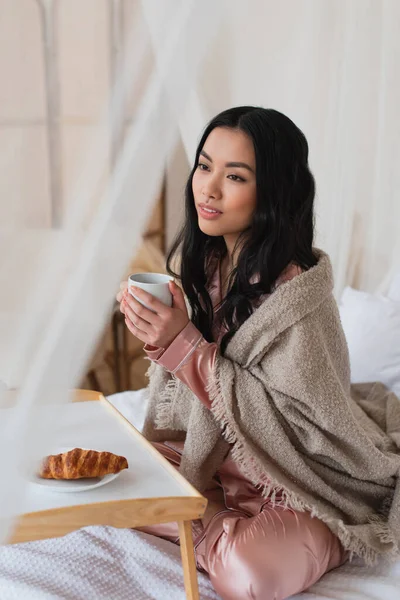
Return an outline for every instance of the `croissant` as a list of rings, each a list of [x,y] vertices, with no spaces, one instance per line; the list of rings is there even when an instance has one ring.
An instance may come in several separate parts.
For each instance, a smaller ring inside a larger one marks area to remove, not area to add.
[[[70,480],[84,478],[90,478],[101,477],[108,474],[114,473],[118,473],[122,470],[128,468],[128,463],[126,458],[109,452],[101,452],[90,450],[85,450],[80,448],[76,448],[67,452],[60,454],[47,456],[43,461],[38,474],[40,478],[51,479],[63,479]]]

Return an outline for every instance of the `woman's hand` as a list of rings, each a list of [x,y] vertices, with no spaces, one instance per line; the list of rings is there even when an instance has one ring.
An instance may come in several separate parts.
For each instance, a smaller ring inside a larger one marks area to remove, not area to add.
[[[186,326],[190,319],[188,313],[183,293],[180,287],[174,282],[170,281],[169,286],[173,299],[172,307],[169,307],[147,292],[139,288],[131,287],[133,293],[150,307],[153,310],[150,310],[137,301],[129,292],[126,283],[121,284],[121,291],[117,294],[117,299],[120,303],[120,310],[125,316],[126,325],[133,335],[145,343],[157,347],[167,348],[175,338]]]

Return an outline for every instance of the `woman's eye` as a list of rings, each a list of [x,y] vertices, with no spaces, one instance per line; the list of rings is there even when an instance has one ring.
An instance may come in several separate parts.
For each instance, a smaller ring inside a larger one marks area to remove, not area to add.
[[[208,166],[203,163],[199,163],[198,166],[199,170],[208,170]]]
[[[246,181],[243,178],[233,174],[228,176],[232,181],[242,182]]]

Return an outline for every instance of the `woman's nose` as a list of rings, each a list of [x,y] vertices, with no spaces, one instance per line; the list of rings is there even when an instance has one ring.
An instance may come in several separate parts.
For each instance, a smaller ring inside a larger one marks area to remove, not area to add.
[[[221,187],[217,177],[213,176],[209,176],[204,184],[202,191],[203,195],[207,198],[212,198],[217,199],[222,196]]]

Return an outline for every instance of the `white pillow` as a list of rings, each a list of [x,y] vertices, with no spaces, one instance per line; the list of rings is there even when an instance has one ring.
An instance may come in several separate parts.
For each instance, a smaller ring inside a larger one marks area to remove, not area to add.
[[[400,302],[400,270],[395,276],[391,284],[390,288],[388,292],[388,297],[393,300],[398,301]]]
[[[380,295],[374,295],[347,287],[344,291],[340,302],[339,309],[341,318],[349,349],[351,368],[351,382],[356,383],[378,381],[382,382],[393,391],[400,399],[400,302]]]

